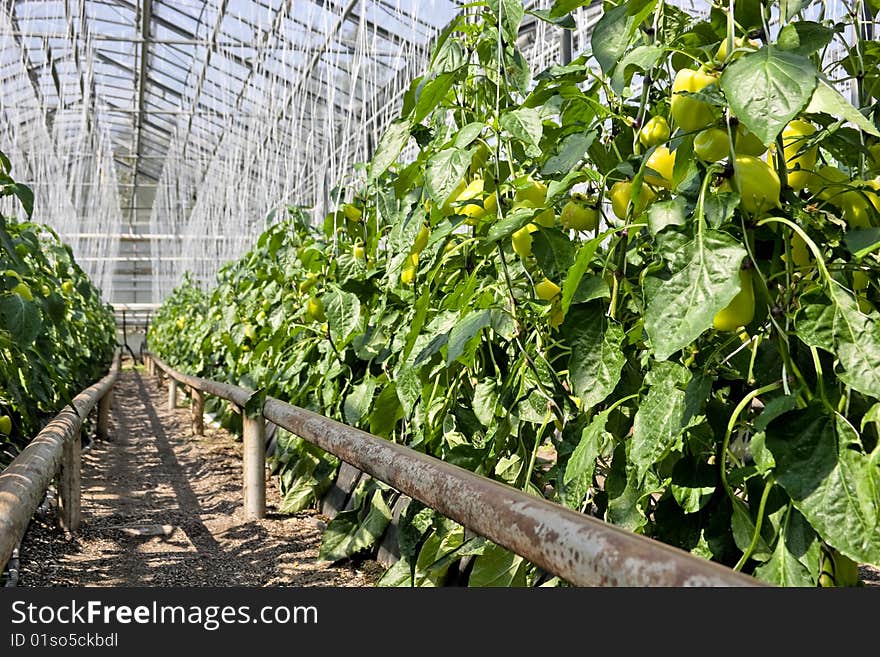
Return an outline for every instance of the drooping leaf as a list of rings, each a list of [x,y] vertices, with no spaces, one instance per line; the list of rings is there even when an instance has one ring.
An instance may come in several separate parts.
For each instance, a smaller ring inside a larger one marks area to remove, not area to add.
[[[837,414],[833,415],[820,404],[814,403],[805,409],[792,411],[781,416],[769,424],[766,431],[766,446],[773,453],[777,481],[790,496],[795,506],[824,540],[843,554],[860,563],[875,563],[880,561],[880,468],[865,454],[850,446],[859,439],[850,425]]]
[[[41,329],[42,323],[39,308],[35,302],[25,300],[17,294],[12,293],[0,296],[0,329],[9,332],[23,348],[35,340]]]
[[[346,397],[343,407],[343,413],[347,423],[353,425],[358,425],[361,420],[368,412],[371,404],[376,387],[376,380],[371,377],[367,377],[360,383],[354,386]]]
[[[842,119],[851,123],[864,132],[876,136],[880,136],[880,131],[855,107],[836,89],[823,80],[819,80],[805,110],[808,113],[826,113],[837,119]]]
[[[541,155],[540,142],[543,131],[543,125],[539,109],[525,107],[508,111],[501,115],[500,125],[513,137],[524,144],[526,154],[532,157]]]
[[[461,356],[465,351],[467,343],[473,339],[484,328],[490,325],[491,321],[491,311],[484,308],[483,310],[473,311],[464,316],[452,329],[449,334],[447,353],[447,364],[449,365]]]
[[[426,166],[426,182],[429,193],[434,203],[441,207],[449,200],[452,193],[463,180],[470,162],[470,154],[467,150],[456,148],[449,148],[437,152],[428,159]]]
[[[744,125],[766,145],[772,143],[785,126],[806,107],[816,87],[817,73],[815,66],[808,58],[772,45],[767,45],[755,52],[747,53],[727,67],[720,79],[720,85],[734,113]]]
[[[524,559],[512,552],[493,543],[488,543],[480,555],[476,557],[474,563],[468,583],[469,587],[526,587],[526,571]]]
[[[652,370],[648,392],[640,402],[633,424],[633,434],[628,452],[628,456],[637,476],[641,478],[652,465],[663,458],[680,443],[682,432],[686,425],[685,414],[685,393],[684,389],[690,377],[689,373],[683,367],[670,363],[659,362]]]
[[[410,137],[410,121],[403,119],[399,119],[391,123],[379,143],[370,165],[369,182],[377,180],[397,159]]]
[[[620,373],[625,362],[622,346],[624,336],[622,327],[612,320],[605,318],[602,305],[595,303],[572,308],[561,328],[572,353],[569,358],[569,373],[574,394],[580,398],[583,409],[589,409],[604,400],[615,388],[620,378]]]
[[[548,175],[569,172],[586,157],[588,149],[597,135],[594,131],[584,133],[576,133],[566,136],[557,146],[553,154],[547,160],[542,169],[542,175]]]
[[[650,337],[656,358],[664,360],[696,339],[702,332],[711,327],[715,314],[726,306],[738,292],[740,286],[738,272],[746,251],[734,238],[722,232],[707,229],[673,255],[672,261],[683,263],[669,279],[661,282],[650,299],[645,313],[645,327]]]
[[[810,21],[799,21],[785,26],[780,32],[776,44],[781,48],[802,55],[809,55],[820,50],[830,43],[834,35],[834,31],[826,26]]]
[[[562,479],[561,496],[563,503],[567,506],[574,509],[580,509],[588,490],[591,485],[597,459],[605,447],[613,438],[605,429],[608,418],[608,411],[598,414],[583,430],[578,444],[572,453],[566,465]]]

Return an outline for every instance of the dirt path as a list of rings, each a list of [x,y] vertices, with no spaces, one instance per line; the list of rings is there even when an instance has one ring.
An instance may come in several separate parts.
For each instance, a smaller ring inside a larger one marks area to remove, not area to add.
[[[291,516],[276,514],[278,495],[274,482],[267,480],[268,518],[261,520],[245,520],[241,506],[241,444],[224,431],[205,426],[205,437],[191,436],[188,408],[169,413],[164,391],[141,372],[125,368],[117,381],[109,441],[96,442],[83,457],[83,521],[76,537],[66,538],[49,517],[35,519],[25,536],[20,553],[20,586],[371,586],[371,569],[356,570],[349,566],[332,567],[316,561],[324,520],[312,511]]]

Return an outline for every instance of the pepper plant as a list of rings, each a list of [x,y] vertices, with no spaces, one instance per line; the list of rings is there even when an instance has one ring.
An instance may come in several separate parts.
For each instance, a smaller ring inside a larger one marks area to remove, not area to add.
[[[525,13],[562,31],[576,27],[571,12],[588,1],[558,0],[548,9],[526,11],[518,0],[472,2],[438,37],[425,73],[413,82],[370,162],[339,187],[340,209],[314,224],[299,206],[263,234],[252,251],[223,269],[213,292],[186,283],[172,294],[149,335],[153,349],[187,371],[248,385],[529,492],[780,585],[855,584],[855,563],[880,563],[880,316],[877,311],[880,237],[880,44],[868,38],[871,3],[843,3],[852,11],[838,20],[823,15],[821,3],[744,0],[716,3],[701,17],[661,0],[606,2],[588,47],[572,61],[535,72],[515,45]],[[384,574],[380,584],[433,586],[455,581],[478,585],[565,584],[541,577],[532,565],[412,502],[399,518],[401,560]],[[371,480],[356,489],[354,506],[328,523],[320,556],[334,561],[372,548],[390,521],[394,492]],[[327,486],[337,461],[293,436],[280,435],[273,457],[288,512],[311,505]]]
[[[75,261],[71,251],[49,227],[0,215],[0,365],[0,466],[4,467],[58,411],[83,389],[96,381],[106,371],[116,346],[115,323],[111,308],[101,301],[100,293]],[[0,152],[0,196],[16,196],[28,218],[32,214],[34,201],[31,189],[13,180],[9,159]]]

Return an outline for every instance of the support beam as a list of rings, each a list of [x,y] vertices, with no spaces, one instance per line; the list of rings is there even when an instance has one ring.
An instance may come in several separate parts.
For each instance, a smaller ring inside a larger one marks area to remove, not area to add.
[[[147,62],[149,53],[152,7],[152,0],[143,0],[143,5],[139,13],[142,43],[140,45],[140,52],[136,99],[136,125],[134,133],[134,145],[132,151],[134,159],[133,173],[134,173],[132,200],[137,197],[139,177],[140,172],[137,160],[140,150],[144,120],[144,104],[147,69]],[[132,210],[129,221],[133,222],[135,214]]]

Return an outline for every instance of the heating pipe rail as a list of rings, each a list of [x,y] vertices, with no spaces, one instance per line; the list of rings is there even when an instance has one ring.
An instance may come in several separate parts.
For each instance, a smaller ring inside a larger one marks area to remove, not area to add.
[[[260,412],[245,413],[244,409],[254,392],[240,387],[179,373],[153,354],[146,353],[147,367],[151,375],[163,370],[169,381],[169,407],[175,406],[179,382],[193,390],[193,424],[201,426],[204,392],[225,399],[240,408],[244,421],[245,511],[256,518],[265,515],[265,419],[270,421],[435,510],[480,535],[508,549],[576,586],[680,587],[687,586],[766,586],[756,579],[655,540],[641,536],[445,462],[304,409],[267,396]]]

